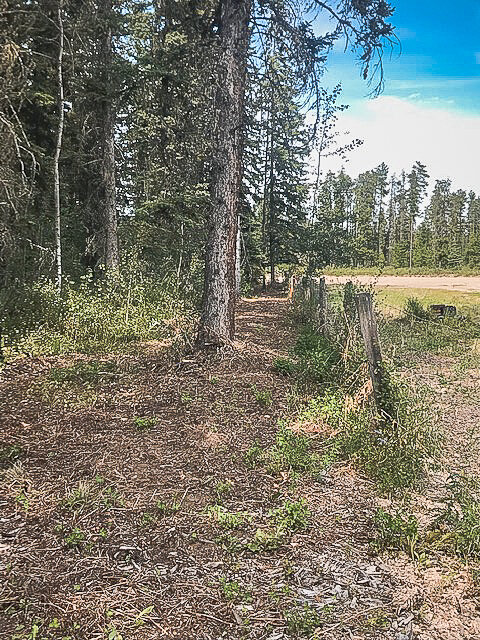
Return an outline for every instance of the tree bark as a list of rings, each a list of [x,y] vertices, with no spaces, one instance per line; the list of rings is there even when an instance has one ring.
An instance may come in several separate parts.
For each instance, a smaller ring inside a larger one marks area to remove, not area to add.
[[[249,22],[251,11],[251,0],[221,0],[219,34],[221,51],[216,99],[216,115],[215,148],[212,161],[213,169],[211,188],[212,206],[209,217],[205,261],[205,278],[203,304],[197,342],[199,346],[219,346],[230,343],[234,339],[235,325],[235,273],[238,214],[242,176],[243,142],[243,121],[247,55],[249,35]]]
[[[241,297],[241,259],[242,255],[241,248],[241,233],[240,216],[238,216],[237,226],[236,249],[235,277],[235,294],[237,299]]]
[[[56,268],[56,279],[57,289],[61,292],[62,284],[62,271],[61,216],[60,189],[59,160],[62,149],[62,145],[64,124],[64,102],[63,69],[64,35],[63,16],[63,0],[59,0],[57,10],[57,14],[59,37],[58,55],[57,59],[58,115],[58,123],[56,144],[54,158],[54,195],[55,217],[55,246]]]
[[[114,102],[112,74],[112,0],[102,0],[100,7],[100,17],[102,33],[100,48],[100,62],[103,84],[102,88],[103,94],[101,104],[100,140],[102,157],[101,172],[101,202],[103,223],[104,247],[104,264],[107,269],[118,269],[119,265],[118,231],[116,201],[115,148],[115,126],[116,116]]]

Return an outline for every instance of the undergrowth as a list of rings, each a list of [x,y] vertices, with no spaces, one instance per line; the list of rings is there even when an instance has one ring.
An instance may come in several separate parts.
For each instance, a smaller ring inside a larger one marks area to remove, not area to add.
[[[77,283],[66,281],[60,294],[52,281],[38,281],[18,291],[4,307],[4,317],[0,318],[3,340],[3,358],[7,360],[19,354],[36,355],[80,352],[93,353],[112,351],[134,341],[156,340],[178,335],[190,326],[193,315],[192,307],[185,300],[178,288],[174,279],[145,276],[135,265],[118,272],[106,273],[103,278],[96,280],[86,277]]]
[[[420,392],[415,392],[399,379],[388,363],[383,364],[382,386],[376,403],[369,385],[368,370],[355,307],[355,287],[351,283],[344,288],[344,295],[329,312],[329,328],[322,336],[311,322],[302,327],[292,354],[292,364],[295,368],[297,380],[310,395],[296,422],[324,425],[330,436],[326,445],[333,457],[338,455],[354,460],[359,467],[377,482],[382,490],[387,491],[416,485],[435,456],[440,441],[433,424],[431,411],[425,398]]]

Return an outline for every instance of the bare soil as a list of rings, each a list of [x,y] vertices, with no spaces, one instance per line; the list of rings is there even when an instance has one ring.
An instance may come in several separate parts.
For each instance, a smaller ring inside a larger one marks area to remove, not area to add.
[[[273,473],[263,466],[248,468],[244,456],[255,441],[266,448],[274,442],[278,421],[294,411],[296,397],[292,381],[272,370],[273,359],[286,356],[294,338],[285,298],[244,300],[237,311],[238,339],[235,349],[216,357],[184,356],[175,358],[150,344],[135,354],[99,359],[116,363],[116,372],[86,389],[44,393],[47,376],[52,367],[67,366],[85,357],[26,359],[10,366],[1,374],[2,442],[22,447],[17,463],[5,465],[0,481],[0,639],[67,638],[74,640],[217,640],[310,638],[334,640],[472,640],[480,638],[479,593],[467,568],[458,561],[440,556],[421,566],[402,554],[393,558],[376,556],[372,551],[372,516],[380,500],[372,483],[342,462],[320,477]],[[248,549],[257,530],[268,531],[269,513],[289,500],[305,499],[312,514],[308,529],[288,535],[277,549]],[[467,411],[466,395],[461,392],[462,404],[445,403],[445,426],[455,424],[448,446],[458,445],[459,464],[470,447],[465,439],[470,423],[460,426]],[[224,530],[209,516],[208,507],[219,503],[232,512],[247,514],[237,530]],[[141,431],[135,426],[135,417],[156,418],[155,424]],[[254,392],[272,392],[272,405],[260,402]],[[312,609],[318,616],[313,626],[299,623]],[[239,591],[230,599],[226,583],[239,584]],[[411,375],[420,378],[427,372],[415,369]],[[315,437],[312,446],[321,448],[321,438]]]

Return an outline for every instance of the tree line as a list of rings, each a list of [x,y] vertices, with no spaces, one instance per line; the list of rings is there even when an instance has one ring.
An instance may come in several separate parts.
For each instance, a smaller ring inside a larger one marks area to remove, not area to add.
[[[404,171],[399,175],[389,175],[389,170],[385,162],[353,179],[342,169],[339,173],[328,172],[320,186],[312,228],[306,235],[306,244],[311,243],[314,266],[318,268],[326,265],[353,266],[431,267],[455,269],[463,266],[480,267],[480,198],[472,191],[454,190],[449,179],[436,180],[430,194],[427,194],[429,177],[426,166],[417,161],[408,173]]]
[[[390,20],[394,8],[384,0],[148,0],[0,0],[0,156],[0,278],[3,291],[13,292],[41,276],[54,279],[60,292],[65,278],[74,281],[88,273],[94,278],[135,260],[145,271],[175,274],[179,283],[203,289],[199,344],[227,343],[234,335],[234,308],[241,272],[244,282],[256,282],[268,268],[273,277],[279,261],[297,262],[302,251],[312,254],[315,245],[304,248],[305,226],[314,229],[308,173],[308,158],[315,148],[319,159],[331,153],[344,154],[359,141],[337,148],[334,133],[339,87],[330,92],[321,85],[330,50],[342,38],[346,47],[357,52],[363,77],[371,83],[374,94],[382,89],[381,55],[397,41]],[[319,167],[315,188],[320,202],[321,191]],[[319,29],[328,17],[330,27]]]

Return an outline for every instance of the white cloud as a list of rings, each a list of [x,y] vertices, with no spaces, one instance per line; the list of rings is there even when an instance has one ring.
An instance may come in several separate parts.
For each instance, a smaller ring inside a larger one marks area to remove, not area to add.
[[[349,154],[345,169],[352,177],[385,161],[392,171],[398,173],[403,169],[407,170],[418,160],[426,164],[433,184],[435,179],[451,178],[455,188],[471,189],[480,194],[480,177],[478,157],[480,150],[480,115],[471,114],[390,96],[383,96],[361,103],[339,115],[338,131],[349,131],[348,139],[359,138],[364,140],[364,144]],[[342,164],[341,160],[335,157],[323,159],[323,170],[338,170]]]

